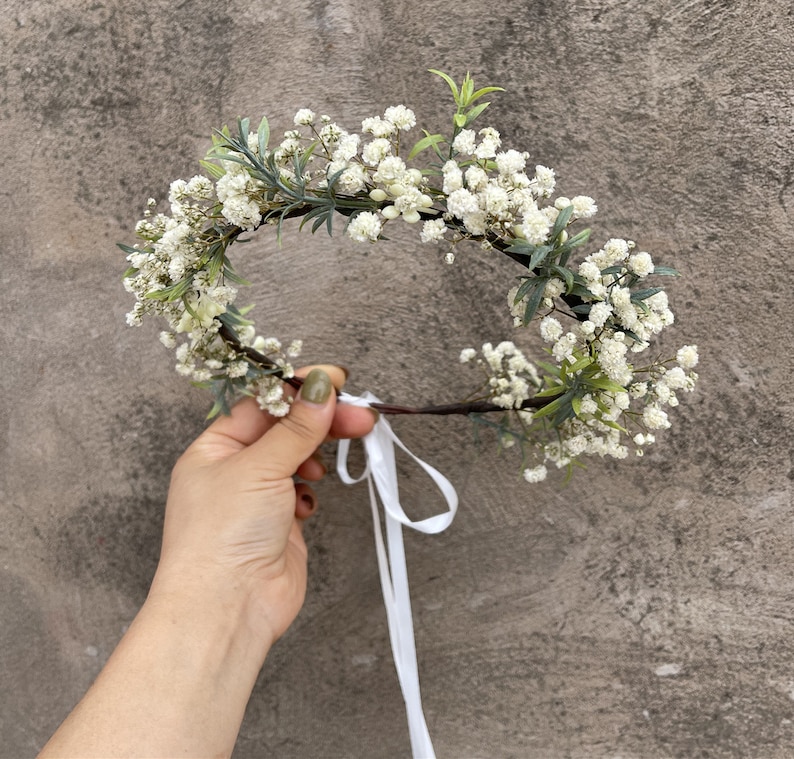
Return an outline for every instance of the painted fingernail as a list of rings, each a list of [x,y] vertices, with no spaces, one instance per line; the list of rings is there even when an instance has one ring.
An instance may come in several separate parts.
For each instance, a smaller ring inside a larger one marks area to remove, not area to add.
[[[328,399],[333,389],[330,376],[321,369],[313,369],[307,376],[302,385],[300,393],[302,400],[319,405],[324,405]]]
[[[317,502],[315,498],[307,493],[301,494],[301,499],[310,512],[314,512],[317,507]]]
[[[381,416],[379,411],[376,409],[368,406],[368,410],[371,412],[375,419],[375,423],[379,422]]]

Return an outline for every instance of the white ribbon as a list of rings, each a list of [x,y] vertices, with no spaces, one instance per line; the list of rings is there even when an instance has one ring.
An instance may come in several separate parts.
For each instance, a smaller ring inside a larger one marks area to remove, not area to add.
[[[374,429],[363,439],[366,456],[366,466],[362,476],[354,480],[348,473],[347,462],[350,440],[341,440],[338,447],[337,470],[341,480],[347,484],[355,484],[366,478],[368,482],[373,519],[376,551],[394,661],[405,703],[412,751],[414,759],[436,759],[422,709],[408,581],[402,531],[403,525],[427,534],[442,532],[451,523],[457,510],[458,498],[454,487],[441,473],[411,453],[395,434],[382,414]],[[437,485],[449,506],[446,512],[416,522],[409,519],[400,505],[394,445],[404,451],[425,470]],[[373,395],[366,391],[360,398],[343,393],[339,396],[339,402],[365,407],[380,401]],[[378,506],[378,496],[383,505],[388,551],[384,543]]]

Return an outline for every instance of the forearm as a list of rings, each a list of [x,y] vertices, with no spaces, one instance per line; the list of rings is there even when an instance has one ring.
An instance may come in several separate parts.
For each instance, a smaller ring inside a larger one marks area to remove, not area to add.
[[[43,750],[40,757],[177,757],[230,756],[236,739],[249,696],[270,644],[252,629],[245,606],[227,598],[230,594],[220,587],[214,599],[191,603],[191,595],[159,590],[156,582],[152,593],[91,689]]]

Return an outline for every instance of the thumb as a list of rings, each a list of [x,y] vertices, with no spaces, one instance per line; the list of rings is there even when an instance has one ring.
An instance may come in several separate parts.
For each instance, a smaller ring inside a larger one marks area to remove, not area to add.
[[[262,479],[272,481],[290,477],[295,473],[299,465],[307,459],[320,445],[328,434],[334,415],[336,399],[332,382],[328,374],[317,367],[307,375],[288,415],[282,418],[256,442],[251,445],[243,452],[244,456]]]

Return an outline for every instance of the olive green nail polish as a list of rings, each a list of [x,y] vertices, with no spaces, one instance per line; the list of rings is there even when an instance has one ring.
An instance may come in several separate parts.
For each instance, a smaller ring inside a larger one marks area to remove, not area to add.
[[[301,388],[301,396],[302,400],[319,405],[324,405],[333,390],[333,386],[330,378],[327,373],[320,369],[313,369],[307,376],[304,381]]]

